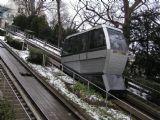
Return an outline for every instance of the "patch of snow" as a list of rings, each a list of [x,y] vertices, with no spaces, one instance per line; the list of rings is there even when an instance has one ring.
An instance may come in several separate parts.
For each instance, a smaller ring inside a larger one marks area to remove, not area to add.
[[[136,89],[129,87],[129,89],[128,90],[134,94],[146,100],[147,100],[147,94]]]
[[[26,35],[22,32],[16,32],[16,35],[21,37],[24,38],[25,36]]]
[[[4,29],[0,27],[1,32],[2,31],[6,31]]]
[[[29,55],[29,51],[27,50],[23,51],[17,50],[13,48],[11,49],[14,50],[15,53],[24,60],[26,61]]]
[[[96,120],[102,120],[100,119],[107,120],[111,117],[107,116],[103,116],[100,111],[100,109],[97,109],[97,107],[92,106],[85,102],[79,98],[74,94],[67,89],[65,83],[58,77],[54,74],[52,74],[55,68],[56,69],[58,68],[43,67],[39,65],[35,65],[30,63],[28,64],[40,74],[44,77],[48,79],[48,83],[52,85],[53,87],[63,95],[67,97],[75,103],[79,105],[79,106],[85,110],[86,110],[86,112]],[[112,109],[108,109],[108,107],[106,112],[112,115],[114,118],[119,119],[123,118],[125,120],[125,119],[127,120],[131,120],[129,119],[131,118],[117,110]],[[92,99],[98,99],[94,96],[92,96]],[[51,69],[53,69],[52,73],[51,70]],[[104,109],[106,110],[105,106]],[[71,79],[70,77],[69,81]],[[70,81],[73,82],[73,81],[74,80]]]
[[[60,56],[61,56],[60,50],[57,48],[48,44],[47,43],[40,40],[36,38],[32,39],[26,39],[33,43],[39,45],[39,46],[44,48]],[[16,35],[10,34],[9,35],[14,39],[16,39],[21,42],[24,42],[25,34],[22,32],[16,32]]]
[[[131,82],[129,82],[127,83],[133,86],[142,90],[148,93],[149,91],[146,89],[142,87]]]
[[[18,36],[11,34],[9,34],[9,36],[16,40],[20,42],[24,42],[24,39]]]
[[[61,76],[61,79],[65,82],[71,84],[75,84],[76,83],[75,80],[74,80],[70,77],[66,75],[62,75],[64,76]]]
[[[29,66],[30,66],[36,71],[44,77],[47,78],[47,82],[63,95],[72,101],[76,104],[78,105],[87,112],[90,116],[96,120],[102,120],[117,119],[130,120],[130,117],[121,112],[122,111],[111,109],[113,108],[103,107],[96,107],[85,102],[76,95],[68,90],[64,81],[71,82],[71,84],[74,80],[69,77],[65,76],[64,72],[62,77],[61,75],[61,71],[55,67],[54,66],[48,67],[44,67],[40,65],[38,65],[32,64],[27,62]],[[28,58],[29,53],[28,52],[30,51],[22,51],[14,50],[22,59],[26,60],[27,56]],[[89,98],[93,99],[97,99],[94,95]],[[101,111],[105,111],[106,113],[105,115],[104,112]],[[62,78],[63,80],[63,81],[61,80]],[[108,115],[109,114],[111,115]]]
[[[53,47],[49,47],[48,43],[47,45],[46,42],[41,41],[37,39],[28,39],[29,41],[38,45],[41,47],[42,47],[50,51],[55,53],[56,54],[60,56],[61,55],[59,51],[57,50],[54,49],[58,49],[52,46]]]
[[[61,56],[60,52],[58,51],[53,49],[53,48],[46,46],[44,46],[45,48],[51,51],[60,56]]]
[[[0,36],[0,39],[4,41],[5,40],[5,36]]]
[[[101,99],[100,99],[95,95],[91,95],[91,97],[90,95],[88,99],[92,101],[101,101]]]

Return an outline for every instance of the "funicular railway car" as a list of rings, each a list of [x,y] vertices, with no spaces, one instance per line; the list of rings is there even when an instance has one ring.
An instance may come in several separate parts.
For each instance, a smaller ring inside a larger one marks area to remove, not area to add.
[[[126,65],[128,53],[128,47],[126,43],[126,41],[121,30],[111,27],[104,25],[100,25],[89,30],[79,33],[68,36],[65,40],[63,45],[61,62],[66,66],[84,76],[101,87],[104,86],[107,91],[110,92],[115,93],[124,92],[126,88],[125,83],[123,79],[122,74]]]

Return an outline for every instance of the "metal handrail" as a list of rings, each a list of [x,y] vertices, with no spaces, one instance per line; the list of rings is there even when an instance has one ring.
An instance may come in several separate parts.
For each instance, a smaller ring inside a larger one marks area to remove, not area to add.
[[[11,89],[14,94],[19,102],[21,106],[27,115],[30,120],[32,120],[30,116],[26,110],[22,103],[13,89],[11,85],[8,80],[4,74],[2,70],[0,70],[4,78],[7,82]]]
[[[61,63],[62,68],[61,66],[62,70],[63,73],[63,68],[65,68],[69,70],[69,72],[71,72],[75,75],[76,75],[84,80],[88,82],[88,84],[91,84],[100,90],[106,93],[106,95],[109,95],[119,101],[126,105],[132,109],[142,114],[152,120],[153,120],[153,119],[143,113],[139,110],[135,108],[127,103],[123,101],[117,97],[103,89],[98,86],[85,78],[82,76],[81,76],[72,70],[62,64]]]
[[[51,48],[59,52],[62,51],[54,46],[49,45],[48,43],[41,40],[36,37],[34,37],[33,40],[34,40],[46,45],[46,46]],[[16,35],[23,38],[24,39],[26,39],[26,37],[18,35],[15,33]],[[24,32],[20,30],[19,30],[18,31],[22,33]],[[7,29],[9,28],[5,28]],[[8,30],[8,31],[9,31],[10,30]],[[41,47],[42,47],[42,46],[41,45]]]

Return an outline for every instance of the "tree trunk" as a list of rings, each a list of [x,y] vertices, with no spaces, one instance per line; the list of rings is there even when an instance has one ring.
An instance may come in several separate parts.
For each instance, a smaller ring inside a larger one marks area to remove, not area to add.
[[[30,3],[30,7],[31,15],[34,15],[35,13],[35,0],[31,0]]]
[[[61,45],[62,35],[62,30],[61,17],[60,10],[61,0],[56,0],[57,4],[57,8],[58,20],[58,27],[59,25],[58,32],[58,47],[59,49]]]

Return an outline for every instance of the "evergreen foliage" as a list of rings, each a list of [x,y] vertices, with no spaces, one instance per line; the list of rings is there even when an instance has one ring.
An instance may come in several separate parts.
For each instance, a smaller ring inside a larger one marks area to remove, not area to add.
[[[11,38],[13,37],[7,36],[6,35],[7,44],[14,48],[18,50],[22,50],[22,47],[23,43],[18,41],[18,40]]]
[[[14,18],[13,23],[13,25],[19,26],[21,30],[24,30],[27,26],[27,17],[24,15],[18,15],[18,16]]]
[[[42,51],[39,50],[39,49],[31,47],[30,49],[29,47],[30,54],[29,52],[29,56],[27,60],[28,61],[32,63],[33,63],[37,64],[42,65],[43,59],[43,55]]]
[[[135,15],[131,23],[131,32],[130,39],[131,45],[130,50],[135,57],[134,61],[130,62],[128,69],[130,75],[138,77],[143,77],[147,79],[153,80],[160,83],[160,26],[157,22],[157,18],[158,18],[160,14],[153,10],[147,10]]]
[[[27,29],[35,32],[35,36],[41,39],[43,39],[51,44],[56,45],[58,45],[58,28],[59,28],[58,24],[55,25],[53,29],[49,26],[45,16],[38,16],[32,15],[27,17],[23,15],[18,15],[18,16],[14,18],[13,23],[13,25],[19,26],[21,30],[25,31],[23,30]],[[77,30],[69,28],[62,28],[62,39],[64,40],[65,37],[71,34],[78,32]]]
[[[0,120],[15,120],[15,116],[14,115],[13,109],[9,103],[5,100],[0,100]]]

